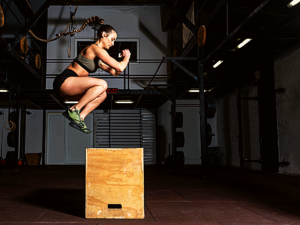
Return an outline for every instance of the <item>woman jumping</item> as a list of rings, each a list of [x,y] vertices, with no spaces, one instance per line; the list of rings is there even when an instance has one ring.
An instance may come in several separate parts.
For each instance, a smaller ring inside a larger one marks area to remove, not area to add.
[[[117,76],[122,73],[129,63],[130,55],[130,51],[127,49],[122,51],[123,60],[120,62],[117,61],[108,54],[106,50],[113,46],[118,34],[113,27],[109,25],[101,25],[97,33],[97,40],[94,44],[87,46],[67,68],[59,75],[55,79],[53,83],[53,88],[55,92],[59,97],[68,99],[69,100],[78,101],[78,103],[70,108],[65,112],[63,114],[67,119],[71,121],[69,125],[89,135],[91,132],[87,127],[84,122],[85,117],[105,100],[107,96],[106,92],[107,86],[107,82],[101,79],[88,77],[89,73],[95,72],[98,67],[114,76]]]

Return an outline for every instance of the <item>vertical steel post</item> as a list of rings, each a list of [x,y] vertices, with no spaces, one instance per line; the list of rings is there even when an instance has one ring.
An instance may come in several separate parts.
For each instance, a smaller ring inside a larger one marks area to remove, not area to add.
[[[124,71],[124,91],[126,88],[126,68]]]
[[[20,159],[23,159],[25,155],[25,145],[26,129],[26,105],[24,105],[23,109],[21,111],[21,123],[20,128],[21,126],[20,139]]]
[[[228,36],[229,32],[229,26],[228,15],[229,17],[228,8],[228,2],[226,5],[226,36]]]
[[[46,132],[47,126],[46,124],[47,120],[46,115],[47,117],[46,112],[47,102],[45,98],[43,105],[43,125],[42,142],[42,165],[45,165],[45,160],[46,144]],[[46,73],[44,73],[42,84],[42,89],[46,89]],[[46,68],[43,69],[46,71]]]
[[[46,141],[47,117],[46,108],[47,110],[47,103],[48,102],[44,101],[43,110],[43,124],[42,143],[42,165],[44,165],[46,164],[45,160],[46,161],[45,157],[47,156],[45,154],[46,150]],[[41,50],[42,48],[41,54],[42,62],[42,67],[41,71],[42,75],[41,89],[46,89],[46,65],[47,61],[42,59],[46,59],[47,57],[47,45],[46,43],[42,43]],[[47,9],[43,15],[44,18],[47,18],[48,14],[48,13]],[[44,29],[44,36],[46,39],[47,35],[47,29]],[[49,22],[46,19],[47,23]]]
[[[206,140],[206,119],[205,104],[204,85],[204,81],[203,60],[203,48],[198,47],[198,56],[199,60],[197,62],[198,66],[198,70],[199,94],[200,117],[200,130],[201,150],[201,163],[202,167],[201,171],[201,175],[204,179],[207,175],[208,165],[208,156]],[[199,10],[199,2],[195,0],[194,5],[195,25],[197,29],[199,27],[200,17],[201,16],[197,17],[197,14]]]
[[[43,106],[43,125],[42,142],[42,165],[45,165],[45,160],[46,144],[46,132],[47,126],[46,124],[47,120],[46,115],[47,117],[46,112],[47,103],[46,99],[44,99]],[[46,73],[44,73],[42,84],[42,89],[46,89]],[[46,68],[43,69],[46,70]]]
[[[199,85],[199,96],[200,102],[199,100],[200,108],[200,131],[201,149],[201,153],[202,177],[204,177],[204,179],[207,175],[208,165],[208,156],[206,140],[206,116],[205,105],[204,86],[204,80],[203,63],[202,65],[199,61],[198,65]]]
[[[175,161],[176,163],[175,157],[177,156],[175,156],[177,148],[176,147],[176,139],[175,141],[176,129],[175,123],[176,117],[176,92],[175,94],[176,89],[175,85],[176,85],[175,75],[173,71],[173,63],[170,64],[171,68],[171,73],[172,91],[172,97],[171,114],[171,129],[172,141],[171,139],[172,147],[172,164],[175,168]],[[172,50],[171,54],[173,54],[173,29],[171,29],[171,48]]]
[[[244,169],[244,157],[243,140],[243,134],[242,117],[241,100],[241,89],[239,86],[237,89],[237,102],[238,118],[239,136],[239,150],[240,164],[240,168],[243,169]]]
[[[128,64],[128,72],[127,70],[128,74],[127,80],[128,78],[127,83],[127,89],[129,89],[129,79],[130,81],[129,76],[130,76],[129,73],[129,62]]]
[[[15,131],[15,153],[14,170],[17,171],[18,171],[18,157],[19,133],[19,117],[20,103],[20,99],[19,86],[15,94],[16,99],[15,108],[15,121],[16,126]]]
[[[262,111],[261,101],[260,96],[261,92],[260,88],[261,89],[260,79],[258,77],[257,82],[257,89],[258,105],[258,117],[259,125],[258,123],[259,127],[259,139],[260,151],[261,167],[261,172],[265,172],[263,171],[264,169],[264,164],[263,157],[264,159],[262,152],[263,148],[262,143],[262,135],[261,131],[262,129],[261,125],[262,123],[261,119]]]

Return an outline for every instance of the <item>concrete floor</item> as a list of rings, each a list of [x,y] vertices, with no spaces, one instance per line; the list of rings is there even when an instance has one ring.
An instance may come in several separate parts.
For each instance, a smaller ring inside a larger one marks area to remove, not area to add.
[[[17,173],[11,170],[2,170],[0,177],[0,224],[36,224],[40,225],[59,224],[89,224],[93,225],[102,224],[154,224],[158,225],[171,224],[191,225],[198,224],[256,224],[300,224],[300,177],[272,174],[262,175],[252,171],[241,171],[231,168],[219,168],[206,180],[199,179],[199,166],[187,166],[175,171],[156,166],[145,166],[145,219],[139,220],[85,219],[85,166],[32,166],[30,167],[21,167]]]

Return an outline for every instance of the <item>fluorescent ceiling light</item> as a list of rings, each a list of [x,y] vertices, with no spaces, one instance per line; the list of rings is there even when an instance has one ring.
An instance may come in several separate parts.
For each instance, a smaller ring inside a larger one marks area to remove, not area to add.
[[[131,100],[118,100],[113,102],[116,102],[114,103],[121,104],[131,104],[135,102]]]
[[[237,48],[241,48],[253,39],[246,39],[238,45]],[[299,1],[300,1],[300,0],[299,0]]]
[[[192,89],[187,92],[199,92],[199,89]]]
[[[290,8],[296,5],[300,2],[300,0],[294,0],[290,2],[287,6],[289,8]]]
[[[9,90],[5,89],[0,89],[0,92],[9,92]]]
[[[199,89],[192,89],[187,92],[192,92],[193,93],[198,92],[199,94]],[[204,90],[204,92],[207,92],[207,90]]]
[[[77,101],[69,101],[67,100],[63,102],[66,104],[77,104],[79,102]]]
[[[223,60],[219,60],[216,64],[213,65],[213,68],[217,68],[222,62],[223,64]]]

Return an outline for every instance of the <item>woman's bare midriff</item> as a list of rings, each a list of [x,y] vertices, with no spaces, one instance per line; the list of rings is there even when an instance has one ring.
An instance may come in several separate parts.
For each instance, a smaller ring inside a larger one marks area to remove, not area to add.
[[[71,70],[73,71],[80,77],[86,77],[90,74],[88,72],[75,62],[73,62],[66,68]]]

